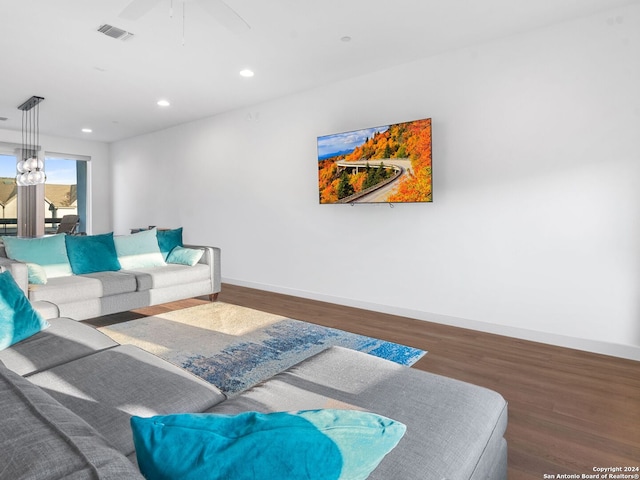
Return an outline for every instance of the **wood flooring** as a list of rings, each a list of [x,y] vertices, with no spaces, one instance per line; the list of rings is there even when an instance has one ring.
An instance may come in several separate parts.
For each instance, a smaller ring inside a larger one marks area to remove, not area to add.
[[[411,346],[429,351],[412,367],[487,387],[502,394],[509,404],[509,422],[507,430],[509,480],[562,478],[562,474],[577,474],[582,478],[597,473],[594,468],[621,467],[640,468],[640,362],[584,352],[386,314],[225,284],[218,300]],[[151,315],[205,303],[207,298],[202,297],[101,318],[90,322],[97,325],[128,320],[141,315]],[[630,475],[640,474],[636,469],[626,473]]]

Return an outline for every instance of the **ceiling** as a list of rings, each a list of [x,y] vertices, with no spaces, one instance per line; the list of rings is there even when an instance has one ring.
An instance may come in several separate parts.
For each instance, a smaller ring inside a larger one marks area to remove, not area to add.
[[[224,0],[251,28],[241,31],[210,14],[205,4],[210,0],[163,0],[136,21],[119,16],[130,0],[0,0],[0,118],[0,128],[15,130],[21,129],[21,112],[16,107],[33,95],[46,97],[40,105],[40,130],[42,134],[111,142],[236,109],[347,78],[481,42],[510,35],[635,2],[640,0],[367,0]],[[125,41],[114,39],[96,31],[102,24],[109,24],[135,34]],[[256,76],[245,79],[238,74],[244,68],[252,69]],[[158,107],[158,99],[169,99],[171,107]],[[93,133],[81,133],[84,127],[92,128]]]

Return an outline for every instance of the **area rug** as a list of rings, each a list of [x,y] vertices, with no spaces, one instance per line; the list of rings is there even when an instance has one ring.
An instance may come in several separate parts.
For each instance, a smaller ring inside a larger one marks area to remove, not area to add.
[[[154,316],[147,317],[98,328],[120,344],[133,344],[193,373],[216,386],[229,395],[236,394],[262,381],[331,346],[341,346],[364,352],[408,366],[412,365],[426,353],[422,350],[292,319],[260,311],[221,302],[214,302]]]

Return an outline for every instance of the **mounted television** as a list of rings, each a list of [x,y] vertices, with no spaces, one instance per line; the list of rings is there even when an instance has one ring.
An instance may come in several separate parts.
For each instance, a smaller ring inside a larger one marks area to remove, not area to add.
[[[432,151],[431,118],[322,136],[317,138],[319,200],[321,204],[390,203],[432,202]]]

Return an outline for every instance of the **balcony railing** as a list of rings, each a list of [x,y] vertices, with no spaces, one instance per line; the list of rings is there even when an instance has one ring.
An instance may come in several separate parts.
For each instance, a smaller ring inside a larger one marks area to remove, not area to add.
[[[0,218],[0,234],[3,235],[13,236],[17,235],[17,218]],[[55,233],[60,222],[62,218],[45,218],[45,234],[50,234]]]

